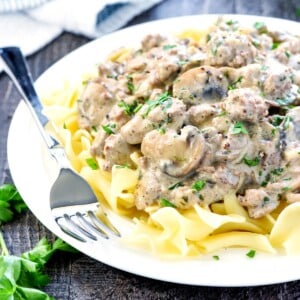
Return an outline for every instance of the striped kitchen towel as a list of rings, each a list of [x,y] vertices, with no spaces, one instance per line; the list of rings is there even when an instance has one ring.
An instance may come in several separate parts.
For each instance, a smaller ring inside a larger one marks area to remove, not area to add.
[[[77,34],[81,34],[91,38],[95,38],[118,29],[123,26],[134,17],[163,0],[63,0],[0,0],[0,47],[12,45],[19,46],[26,55],[33,53],[51,41],[64,31],[72,32]]]

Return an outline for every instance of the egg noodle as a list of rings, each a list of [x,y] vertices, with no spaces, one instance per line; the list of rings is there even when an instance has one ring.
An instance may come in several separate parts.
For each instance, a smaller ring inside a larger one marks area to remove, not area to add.
[[[300,254],[300,202],[289,204],[282,200],[279,205],[274,211],[256,219],[250,217],[246,209],[240,205],[235,190],[228,191],[223,202],[218,202],[207,205],[194,204],[192,208],[182,210],[171,207],[162,207],[157,204],[150,205],[142,211],[136,209],[134,192],[138,182],[139,170],[118,165],[114,165],[111,172],[104,171],[100,168],[92,168],[86,161],[91,157],[90,149],[97,133],[79,128],[77,102],[80,97],[85,81],[95,74],[83,75],[82,82],[64,82],[61,87],[47,95],[43,100],[46,113],[55,126],[55,130],[75,170],[79,172],[89,183],[98,196],[100,202],[104,203],[114,212],[119,215],[132,220],[135,225],[132,233],[123,238],[126,243],[134,247],[141,247],[159,255],[191,256],[215,252],[220,249],[231,247],[241,247],[265,252],[273,254],[282,251],[287,254]],[[206,34],[200,31],[189,29],[179,34],[180,39],[189,38],[199,40]],[[122,61],[129,50],[123,49],[107,59]],[[138,152],[132,152],[131,158],[134,163],[140,155]],[[96,162],[101,166],[101,158],[96,158]]]

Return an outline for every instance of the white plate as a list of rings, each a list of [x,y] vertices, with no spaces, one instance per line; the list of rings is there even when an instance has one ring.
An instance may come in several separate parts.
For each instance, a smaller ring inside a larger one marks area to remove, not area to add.
[[[220,286],[244,286],[270,284],[300,279],[300,256],[267,255],[259,252],[252,260],[246,256],[247,249],[234,249],[219,251],[220,261],[215,261],[211,255],[197,258],[178,260],[163,260],[144,252],[128,248],[114,240],[102,240],[92,243],[82,243],[75,240],[61,232],[54,222],[50,212],[49,203],[49,191],[57,170],[55,164],[49,156],[25,105],[21,103],[16,110],[11,125],[8,138],[8,159],[11,173],[14,181],[21,194],[31,210],[40,221],[54,233],[82,252],[96,260],[125,271],[151,278],[172,282],[195,285]],[[37,89],[41,95],[60,84],[62,80],[72,78],[75,74],[79,75],[92,65],[104,59],[110,51],[121,46],[137,42],[147,33],[153,33],[176,32],[186,28],[205,28],[217,19],[217,15],[203,15],[201,16],[192,16],[169,19],[143,24],[119,31],[92,42],[71,53],[57,63],[44,73],[37,81]],[[228,19],[239,20],[243,25],[250,26],[257,21],[264,21],[270,28],[290,31],[296,33],[300,28],[299,23],[277,19],[252,16],[228,15]],[[122,225],[124,221],[117,217],[115,221]],[[126,222],[125,226],[117,227],[126,229]]]

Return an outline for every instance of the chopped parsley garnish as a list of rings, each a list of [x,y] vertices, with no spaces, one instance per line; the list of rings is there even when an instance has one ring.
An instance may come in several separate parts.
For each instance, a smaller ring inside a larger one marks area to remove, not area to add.
[[[255,29],[259,30],[266,26],[264,22],[255,22],[253,25]]]
[[[261,185],[262,187],[266,187],[268,184],[271,178],[271,177],[270,173],[268,173],[263,181],[262,181]]]
[[[168,200],[164,198],[161,198],[160,201],[160,205],[163,207],[171,207],[176,208],[176,207],[173,203]]]
[[[248,134],[248,132],[245,126],[241,121],[237,121],[234,125],[232,130],[232,134]]]
[[[97,127],[95,126],[90,127],[96,132],[98,131]]]
[[[177,45],[164,45],[163,48],[163,50],[167,50],[177,47]]]
[[[108,134],[111,135],[109,134],[114,134],[114,129],[116,128],[116,124],[112,123],[113,124],[101,125],[101,126],[104,131]]]
[[[67,126],[65,122],[63,124],[63,129],[67,129]]]
[[[252,44],[257,48],[261,47],[261,44],[259,40],[255,38],[252,38]]]
[[[292,187],[287,186],[285,187],[284,188],[283,186],[282,191],[286,192],[292,189],[290,188]]]
[[[159,127],[158,130],[158,132],[162,135],[166,133],[166,129],[163,127]]]
[[[284,169],[280,167],[278,168],[277,168],[271,171],[270,173],[275,176],[279,176],[283,173]]]
[[[291,57],[291,52],[287,50],[285,52],[286,57],[289,58]]]
[[[218,49],[221,45],[223,43],[219,41],[211,50],[211,54],[212,52],[213,56],[216,56],[217,54]]]
[[[241,83],[241,82],[243,78],[243,76],[240,76],[228,86],[228,90],[232,90],[236,89],[237,84],[240,83]]]
[[[272,170],[267,174],[265,178],[261,184],[261,186],[265,187],[265,185],[266,187],[272,178],[274,181],[274,177],[276,177],[282,175],[282,174],[284,170],[282,167],[277,167],[279,168],[276,168]]]
[[[150,112],[151,110],[160,105],[162,106],[163,111],[167,111],[165,110],[172,106],[172,99],[169,93],[167,91],[157,97],[155,100],[150,100],[145,103],[148,105],[148,108],[145,114],[146,117]]]
[[[96,170],[99,169],[99,166],[96,160],[92,157],[89,158],[88,159],[87,157],[86,162],[92,170]]]
[[[265,204],[269,202],[270,202],[270,198],[268,197],[264,197],[263,200],[264,205]]]
[[[254,159],[250,159],[246,157],[244,157],[243,160],[246,165],[253,167],[259,165],[260,161],[259,157],[255,157]]]
[[[247,253],[245,254],[250,258],[254,258],[256,254],[256,251],[255,250],[251,250]]]
[[[180,182],[177,182],[173,184],[168,187],[168,190],[173,190],[184,185],[183,182],[179,181]]]
[[[226,21],[226,24],[230,26],[230,25],[234,25],[238,23],[237,22],[236,20],[231,20],[233,19]]]
[[[279,42],[274,42],[272,45],[271,49],[273,50],[277,49],[280,44]]]
[[[289,116],[285,116],[283,123],[283,127],[285,130],[289,128],[290,123],[292,120],[293,119]]]
[[[220,257],[217,255],[213,255],[213,257],[212,255],[213,259],[218,261],[219,259],[220,261]]]
[[[192,189],[193,189],[199,192],[200,191],[205,187],[206,183],[206,181],[202,180],[198,180],[192,185]]]
[[[131,94],[133,94],[135,90],[135,88],[133,84],[133,79],[131,75],[127,75],[126,77],[127,81],[127,87]]]
[[[137,112],[138,111],[139,111],[142,106],[142,104],[138,104],[138,103],[139,102],[135,101],[131,104],[129,104],[125,102],[123,100],[119,102],[118,106],[124,108],[125,115],[126,114],[130,116],[131,116]]]
[[[227,112],[225,111],[223,111],[219,113],[216,117],[222,117],[227,115]]]
[[[125,164],[121,165],[115,165],[116,168],[119,169],[127,168],[130,169],[130,165],[128,164]]]
[[[273,125],[277,127],[280,126],[280,125],[284,119],[284,117],[282,116],[276,115],[278,116],[275,116],[273,117],[271,122],[272,124]]]

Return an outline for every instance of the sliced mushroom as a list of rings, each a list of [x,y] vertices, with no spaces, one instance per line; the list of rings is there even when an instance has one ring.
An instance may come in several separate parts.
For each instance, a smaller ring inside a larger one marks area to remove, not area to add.
[[[228,88],[228,81],[226,77],[221,70],[213,67],[207,66],[202,66],[197,68],[192,69],[184,73],[178,78],[174,84],[173,89],[173,96],[180,99],[186,103],[191,104],[197,104],[203,102],[208,102],[210,103],[221,100],[226,95]]]
[[[142,143],[141,148],[143,155],[159,160],[159,165],[162,171],[167,174],[174,177],[179,177],[186,176],[197,168],[205,152],[205,140],[203,136],[196,127],[189,125],[183,128],[179,134],[173,130],[167,130],[165,134],[161,134],[156,130],[149,132],[145,137]]]

